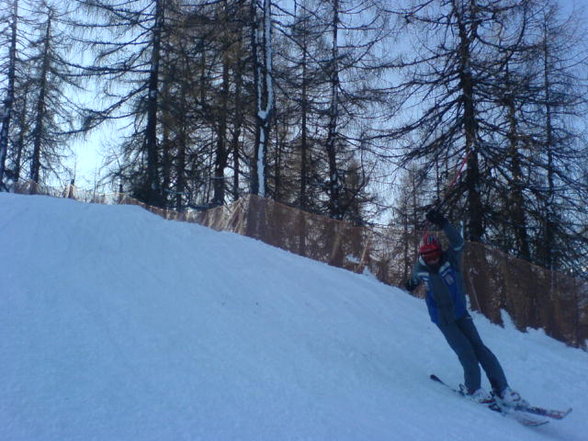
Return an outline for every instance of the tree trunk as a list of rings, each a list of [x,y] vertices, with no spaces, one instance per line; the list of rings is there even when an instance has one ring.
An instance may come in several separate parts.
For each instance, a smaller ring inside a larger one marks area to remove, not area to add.
[[[164,22],[164,0],[156,0],[155,18],[155,22],[153,30],[153,43],[148,84],[147,113],[147,123],[145,131],[145,143],[147,158],[147,198],[146,203],[156,206],[163,206],[163,200],[159,178],[158,142],[157,138],[158,108],[159,71],[161,51],[161,40]]]
[[[228,56],[226,52],[227,48],[225,48],[225,53],[223,56],[222,86],[220,108],[218,114],[218,124],[216,150],[214,169],[214,181],[213,186],[214,190],[212,203],[215,205],[223,205],[225,200],[225,169],[228,163],[228,152],[226,144],[228,109],[229,85],[230,78],[229,75],[229,63]]]
[[[39,79],[39,94],[37,98],[35,121],[35,126],[33,132],[33,151],[30,174],[30,179],[34,182],[38,184],[40,180],[41,161],[41,157],[45,127],[44,126],[44,121],[47,110],[47,106],[46,99],[48,91],[48,77],[50,65],[50,56],[49,52],[50,48],[52,20],[52,13],[50,12],[48,16],[42,57],[42,61]]]
[[[474,100],[474,84],[471,69],[470,33],[475,35],[475,4],[470,1],[467,14],[460,15],[461,11],[457,7],[455,12],[459,16],[460,60],[460,79],[461,97],[463,104],[463,122],[465,137],[465,150],[468,157],[466,179],[468,216],[467,223],[468,240],[480,241],[484,232],[483,223],[483,212],[480,193],[480,180],[479,161],[477,149],[477,139],[478,129],[476,119],[476,112]],[[469,29],[468,24],[474,27],[474,29]]]
[[[309,147],[308,144],[308,111],[307,70],[308,55],[306,45],[306,35],[305,33],[304,40],[302,67],[301,109],[301,121],[300,170],[300,207],[303,211],[308,209],[308,197],[307,193],[308,181],[308,163],[307,165]]]
[[[332,38],[330,80],[330,101],[328,131],[326,142],[326,148],[328,163],[329,174],[328,179],[329,201],[329,213],[332,218],[340,220],[343,216],[341,204],[341,186],[340,178],[337,166],[338,122],[339,86],[339,74],[338,61],[339,55],[338,40],[339,18],[339,0],[333,0]]]
[[[234,74],[235,78],[235,121],[231,143],[233,162],[233,182],[232,186],[233,200],[239,199],[240,155],[240,139],[243,120],[243,104],[241,95],[243,78],[242,77],[241,61],[237,61],[237,68]]]
[[[271,0],[264,0],[263,13],[263,20],[257,20],[256,2],[252,2],[252,12],[251,17],[253,25],[252,46],[254,65],[254,83],[256,90],[256,115],[255,146],[251,177],[251,192],[265,198],[267,181],[266,173],[267,157],[273,105],[272,50]]]
[[[550,55],[547,40],[543,45],[543,57],[544,61],[543,78],[545,94],[545,136],[547,160],[547,192],[545,196],[544,203],[543,242],[541,248],[540,257],[543,264],[548,268],[553,268],[554,265],[553,250],[555,246],[554,204],[555,200],[555,178],[553,154],[554,143],[554,139],[552,115],[553,112],[551,100],[551,83],[549,73],[549,59]]]
[[[16,55],[17,33],[18,7],[18,0],[14,0],[13,4],[12,21],[10,26],[11,30],[11,35],[9,53],[9,60],[6,96],[3,103],[4,107],[4,112],[2,116],[2,125],[0,129],[0,190],[2,190],[5,170],[5,166],[8,149],[9,134],[9,130],[14,102],[16,74]]]
[[[523,186],[521,159],[518,144],[518,134],[514,103],[511,98],[508,103],[509,121],[509,132],[508,136],[510,145],[510,165],[511,171],[510,200],[507,208],[511,213],[510,218],[515,232],[516,246],[518,257],[528,260],[530,259],[530,250],[525,209],[525,202],[522,190]]]

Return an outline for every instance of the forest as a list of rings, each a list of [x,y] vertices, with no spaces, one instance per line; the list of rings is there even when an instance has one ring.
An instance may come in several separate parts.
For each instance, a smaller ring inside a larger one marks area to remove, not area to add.
[[[15,182],[75,182],[75,172],[67,164],[72,142],[105,129],[117,133],[100,165],[106,170],[100,184],[157,207],[179,210],[200,210],[232,203],[247,193],[262,196],[303,210],[363,226],[382,224],[419,231],[426,211],[434,206],[464,228],[466,239],[491,244],[508,253],[547,268],[582,277],[588,277],[588,126],[588,56],[582,11],[574,10],[563,0],[79,0],[64,2],[47,0],[0,0],[0,187],[7,192]]]

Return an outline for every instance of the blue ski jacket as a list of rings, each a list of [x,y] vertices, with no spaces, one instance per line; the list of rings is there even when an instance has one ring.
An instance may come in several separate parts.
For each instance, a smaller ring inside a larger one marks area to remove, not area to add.
[[[424,282],[426,292],[426,302],[431,320],[438,325],[445,325],[453,322],[468,315],[466,297],[462,274],[461,260],[464,246],[463,238],[457,229],[447,221],[442,228],[449,242],[449,247],[443,251],[439,268],[430,268],[420,256],[412,271],[411,281],[414,286]]]

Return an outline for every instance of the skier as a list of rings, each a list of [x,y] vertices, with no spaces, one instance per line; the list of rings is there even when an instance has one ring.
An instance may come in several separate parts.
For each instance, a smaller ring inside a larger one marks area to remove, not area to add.
[[[429,232],[425,234],[419,247],[419,257],[413,269],[412,276],[404,283],[407,290],[412,292],[422,281],[426,289],[426,302],[431,319],[436,324],[459,359],[464,371],[465,384],[462,388],[463,393],[478,403],[489,405],[496,400],[500,405],[510,407],[523,406],[527,404],[520,395],[509,387],[503,370],[496,356],[485,346],[480,337],[466,306],[465,291],[462,278],[461,259],[464,243],[463,238],[454,226],[438,211],[432,210],[426,214],[427,221],[443,230],[449,242],[449,249],[443,250],[437,237]],[[484,370],[494,391],[494,397],[481,387],[481,377],[480,364]]]

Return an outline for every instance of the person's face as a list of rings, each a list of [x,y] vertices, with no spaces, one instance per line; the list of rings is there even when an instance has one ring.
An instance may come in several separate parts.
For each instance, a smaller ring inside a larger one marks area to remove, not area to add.
[[[428,266],[435,267],[439,266],[440,262],[440,256],[436,255],[438,256],[432,256],[426,259],[425,260],[425,261]]]
[[[440,250],[437,252],[430,253],[424,254],[422,255],[423,259],[427,266],[433,269],[438,269],[440,265],[441,261],[441,258],[442,254]]]

